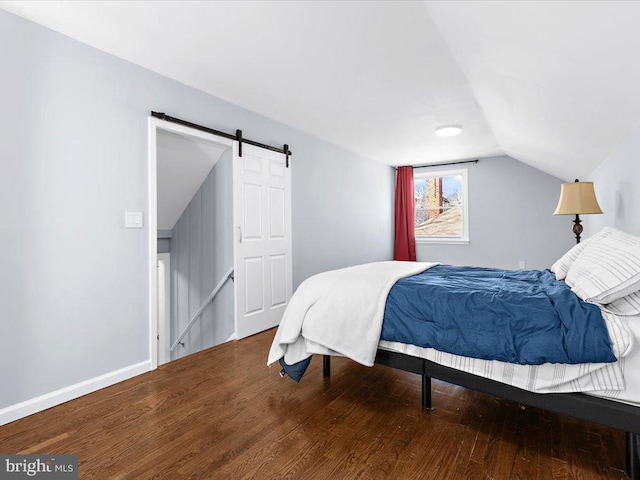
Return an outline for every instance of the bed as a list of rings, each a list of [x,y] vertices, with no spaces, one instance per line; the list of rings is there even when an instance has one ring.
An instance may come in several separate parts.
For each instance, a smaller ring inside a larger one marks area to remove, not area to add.
[[[611,358],[576,357],[569,351],[567,365],[545,361],[556,358],[553,351],[525,366],[519,357],[509,364],[511,351],[494,353],[497,357],[475,358],[433,348],[411,338],[405,342],[386,338],[382,318],[389,322],[385,312],[401,282],[416,278],[438,264],[405,264],[401,262],[385,262],[322,274],[300,286],[286,312],[271,349],[268,363],[280,362],[282,366],[295,368],[284,371],[298,381],[312,354],[323,354],[323,375],[330,375],[330,355],[347,356],[364,365],[382,364],[420,375],[422,379],[422,406],[431,409],[431,377],[513,401],[613,427],[625,431],[626,447],[625,471],[629,477],[640,480],[640,351],[632,345],[640,336],[640,247],[640,239],[613,229],[606,229],[571,250],[552,267],[557,285],[566,283],[585,310],[602,312],[615,356]],[[595,331],[581,333],[588,345],[585,351],[589,356],[594,347]],[[452,316],[474,316],[473,301],[466,315],[452,309]],[[418,303],[400,308],[411,318]],[[366,287],[354,293],[346,286],[366,283]],[[452,302],[438,299],[445,307]],[[567,297],[556,301],[562,307]],[[611,252],[625,258],[611,258]],[[637,250],[637,259],[629,260]],[[445,278],[452,274],[445,270]]]

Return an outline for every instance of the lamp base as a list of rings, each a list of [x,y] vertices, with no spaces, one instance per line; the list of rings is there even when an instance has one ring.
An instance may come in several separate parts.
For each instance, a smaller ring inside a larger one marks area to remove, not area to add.
[[[581,237],[581,235],[583,231],[583,226],[581,225],[581,221],[579,215],[577,214],[576,213],[574,221],[573,232],[575,235],[577,244],[580,243]]]

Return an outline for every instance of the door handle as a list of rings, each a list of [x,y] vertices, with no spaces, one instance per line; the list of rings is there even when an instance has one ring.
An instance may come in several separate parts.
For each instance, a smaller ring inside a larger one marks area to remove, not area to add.
[[[242,232],[242,225],[238,225],[238,243],[242,243],[243,239]]]

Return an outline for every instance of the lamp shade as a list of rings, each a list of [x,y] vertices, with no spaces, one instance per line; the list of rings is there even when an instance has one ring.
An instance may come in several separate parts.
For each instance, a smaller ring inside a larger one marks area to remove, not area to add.
[[[560,198],[556,209],[553,215],[597,214],[603,213],[596,198],[593,182],[579,182],[575,182],[562,184]]]

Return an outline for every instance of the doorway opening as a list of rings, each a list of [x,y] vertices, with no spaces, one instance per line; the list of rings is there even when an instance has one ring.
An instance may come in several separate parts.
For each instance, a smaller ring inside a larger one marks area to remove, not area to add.
[[[150,265],[154,265],[154,272],[150,274],[150,349],[153,367],[218,344],[233,338],[235,329],[234,310],[234,286],[229,277],[233,267],[233,142],[210,134],[150,118],[149,145],[149,237]]]
[[[152,370],[163,363],[233,339],[239,339],[277,326],[292,293],[291,180],[287,145],[282,151],[254,142],[235,140],[224,134],[209,133],[209,129],[175,119],[171,121],[154,117],[149,119],[149,216],[149,349]]]

